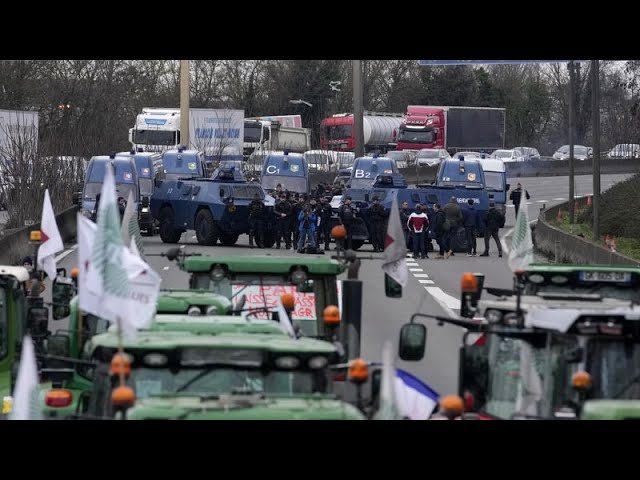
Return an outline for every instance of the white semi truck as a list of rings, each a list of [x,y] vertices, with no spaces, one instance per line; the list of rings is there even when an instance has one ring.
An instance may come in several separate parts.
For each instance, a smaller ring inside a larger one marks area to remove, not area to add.
[[[244,135],[244,110],[214,109],[206,109],[190,108],[189,113],[189,137],[188,142],[180,136],[180,122],[181,118],[180,109],[164,108],[144,108],[137,117],[135,127],[129,130],[129,140],[135,150],[162,152],[169,149],[174,149],[181,145],[204,152],[206,161],[225,160],[237,160],[242,158],[242,151]]]
[[[262,155],[270,152],[287,150],[291,152],[300,153],[310,150],[311,138],[310,129],[299,127],[286,127],[277,121],[250,119],[248,118],[244,120],[244,134],[243,155],[245,159],[249,158],[254,153]]]

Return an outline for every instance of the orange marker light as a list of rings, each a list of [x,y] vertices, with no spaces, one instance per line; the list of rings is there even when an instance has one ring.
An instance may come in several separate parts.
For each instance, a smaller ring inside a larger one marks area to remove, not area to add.
[[[577,389],[584,390],[590,389],[592,385],[592,379],[591,375],[587,372],[583,371],[577,371],[572,377],[572,386]]]
[[[472,273],[467,272],[463,274],[461,281],[461,286],[462,292],[469,293],[473,293],[477,292],[478,288],[478,280],[476,276]]]
[[[75,268],[72,268],[70,273],[72,278],[76,278],[79,276],[80,270],[78,267],[73,267]]]
[[[349,365],[348,372],[348,377],[350,382],[357,383],[363,383],[367,381],[368,377],[368,367],[367,362],[362,359],[358,358],[351,361]]]
[[[131,370],[131,363],[127,355],[118,353],[113,356],[111,363],[110,370],[110,374],[113,376],[123,374],[126,376],[130,374]]]
[[[134,391],[131,387],[127,386],[119,386],[112,391],[112,404],[117,407],[126,408],[130,408],[135,404],[136,396]]]
[[[331,230],[331,236],[336,239],[344,239],[346,236],[346,230],[344,226],[342,225],[335,225]]]
[[[283,306],[287,311],[291,311],[295,309],[295,298],[293,294],[289,293],[285,293],[280,296],[280,298]]]
[[[464,411],[464,401],[460,396],[456,395],[447,395],[440,400],[439,404],[442,411],[452,415],[457,416],[461,415]]]
[[[46,405],[50,407],[65,407],[69,406],[72,402],[72,392],[66,389],[51,389],[46,393],[45,400]]]
[[[326,325],[331,326],[335,326],[339,324],[341,320],[340,317],[340,313],[338,307],[334,305],[328,305],[323,311],[323,320]]]
[[[35,230],[30,232],[30,241],[41,241],[42,237],[42,235],[41,231]]]

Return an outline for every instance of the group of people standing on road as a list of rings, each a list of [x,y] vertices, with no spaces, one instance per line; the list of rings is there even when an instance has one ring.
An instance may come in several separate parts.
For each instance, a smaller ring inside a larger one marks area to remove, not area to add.
[[[330,250],[330,221],[332,210],[328,196],[334,194],[332,190],[327,191],[324,185],[319,185],[312,194],[308,195],[290,192],[283,189],[280,183],[271,194],[275,197],[275,206],[271,212],[257,194],[249,205],[249,247],[265,248],[265,238],[266,232],[273,232],[275,236],[275,248],[280,250],[283,242],[286,249],[295,249],[301,254],[307,245],[314,249],[324,241],[325,250]]]
[[[463,227],[466,239],[468,257],[477,256],[477,235],[484,222],[484,252],[479,256],[489,256],[489,244],[491,237],[495,240],[500,258],[502,254],[502,248],[498,234],[499,229],[504,226],[504,216],[496,207],[494,203],[490,203],[488,212],[481,218],[480,212],[476,209],[474,199],[468,199],[466,210],[459,207],[456,197],[451,197],[448,203],[443,207],[436,202],[431,209],[421,204],[416,204],[414,212],[410,211],[408,202],[403,202],[400,207],[400,217],[405,237],[405,241],[408,249],[413,251],[413,258],[429,258],[427,244],[431,242],[432,238],[436,240],[439,250],[436,259],[447,259],[451,256],[455,256],[453,249],[453,239]]]

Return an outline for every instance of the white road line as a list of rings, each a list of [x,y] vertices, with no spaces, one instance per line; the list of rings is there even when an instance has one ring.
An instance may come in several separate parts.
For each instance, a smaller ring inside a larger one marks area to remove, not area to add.
[[[63,252],[54,258],[57,264],[59,262],[70,254],[77,249],[78,245],[76,244],[75,244],[67,250]]]
[[[565,201],[568,199],[566,198],[554,198],[553,201]]]
[[[415,267],[419,266],[419,264],[415,262],[406,262],[406,265],[409,267]]]
[[[163,266],[163,270],[169,270],[170,267],[169,266],[165,266],[164,268]]]
[[[434,284],[434,282],[433,280],[425,279],[418,279],[418,282],[422,284]]]
[[[538,200],[537,203],[544,203],[548,202],[548,200]]]
[[[428,274],[418,273],[413,273],[414,277],[419,278],[428,278],[429,276]]]
[[[460,300],[447,294],[439,287],[424,287],[427,292],[442,306],[449,316],[454,317],[458,317],[453,310],[460,310]]]
[[[421,268],[409,268],[409,271],[414,272],[423,272],[423,269]]]

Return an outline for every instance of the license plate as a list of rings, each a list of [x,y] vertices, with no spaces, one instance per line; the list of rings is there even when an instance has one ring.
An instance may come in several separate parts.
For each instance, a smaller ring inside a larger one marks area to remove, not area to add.
[[[628,272],[580,272],[579,280],[586,282],[609,282],[626,283],[630,283],[631,279],[631,274]]]

